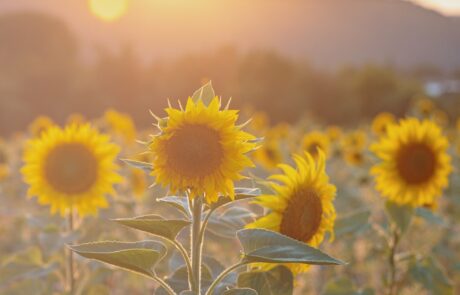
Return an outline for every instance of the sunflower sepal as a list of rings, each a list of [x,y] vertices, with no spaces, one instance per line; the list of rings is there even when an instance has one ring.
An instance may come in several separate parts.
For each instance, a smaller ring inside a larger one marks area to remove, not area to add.
[[[325,253],[317,249],[300,242],[282,234],[273,231],[262,229],[244,229],[237,232],[237,237],[243,248],[243,257],[242,262],[246,264],[255,263],[297,263],[315,265],[343,265],[347,263],[332,257]]]
[[[196,104],[200,101],[201,101],[206,105],[207,105],[216,97],[215,92],[213,88],[211,80],[204,85],[194,92],[191,98]]]
[[[410,226],[411,221],[414,214],[414,208],[409,205],[401,205],[391,201],[385,201],[385,211],[390,221],[398,230],[400,234],[404,234]]]
[[[183,229],[191,224],[191,222],[186,220],[180,219],[165,219],[158,215],[153,214],[151,215],[145,215],[132,218],[120,218],[111,220],[127,227],[142,231],[168,240],[174,242],[177,236]]]
[[[141,169],[147,172],[151,172],[153,168],[153,165],[150,163],[140,161],[129,159],[121,159],[123,162],[130,166],[134,168]]]

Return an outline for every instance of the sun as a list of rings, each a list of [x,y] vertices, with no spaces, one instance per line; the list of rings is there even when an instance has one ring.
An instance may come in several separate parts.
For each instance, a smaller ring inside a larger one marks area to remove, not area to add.
[[[97,17],[104,21],[110,22],[118,19],[123,16],[126,12],[128,7],[128,0],[89,0],[88,2],[91,13]]]

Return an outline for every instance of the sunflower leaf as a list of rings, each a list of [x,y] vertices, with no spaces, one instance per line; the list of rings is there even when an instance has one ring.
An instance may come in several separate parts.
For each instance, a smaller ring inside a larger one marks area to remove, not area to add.
[[[413,259],[409,265],[409,273],[412,278],[426,289],[430,291],[434,294],[453,295],[454,293],[454,289],[452,283],[446,276],[443,270],[438,262],[434,258],[430,257],[427,257],[420,260]]]
[[[114,219],[113,221],[134,229],[149,233],[153,235],[165,238],[172,241],[176,238],[180,231],[190,224],[190,221],[183,220],[179,219],[171,219],[167,220],[157,215],[147,215],[131,218],[124,218]]]
[[[191,218],[190,213],[189,205],[187,197],[173,196],[168,196],[156,200],[159,202],[161,202],[173,207],[177,209],[186,217],[190,219]]]
[[[207,228],[210,232],[219,237],[234,239],[237,231],[243,228],[247,224],[255,220],[255,214],[251,211],[247,209],[240,207],[231,207],[219,214],[213,214],[209,220]]]
[[[285,266],[280,265],[267,271],[256,271],[244,272],[238,275],[238,288],[250,288],[257,293],[234,293],[237,294],[252,294],[283,295],[292,295],[294,287],[294,277],[291,271]]]
[[[346,263],[334,258],[333,258],[319,250],[279,233],[263,229],[244,229],[237,232],[237,236],[241,243],[244,251],[244,256],[243,261],[246,263],[253,263],[257,262],[266,263],[295,263],[319,265],[342,265]]]
[[[93,259],[134,272],[144,275],[151,278],[155,276],[153,269],[156,264],[163,258],[166,253],[166,247],[161,243],[155,241],[123,242],[106,241],[102,242],[98,242],[69,246],[71,250],[86,258]]]
[[[415,210],[411,207],[406,205],[402,206],[397,204],[393,202],[387,201],[385,204],[386,211],[390,219],[397,227],[401,233],[404,233],[408,228],[410,224],[414,211]]]
[[[206,105],[208,105],[216,95],[215,94],[211,81],[207,82],[207,83],[197,90],[196,90],[192,96],[192,98],[194,102],[198,102],[200,100]]]
[[[234,189],[235,195],[235,199],[231,199],[229,196],[223,196],[219,197],[218,201],[210,205],[210,210],[215,210],[220,207],[224,206],[233,202],[239,201],[247,199],[254,198],[258,196],[260,196],[261,192],[259,188],[248,188],[238,187]]]
[[[368,221],[371,213],[368,210],[356,212],[351,214],[337,219],[335,226],[335,236],[340,237],[344,235],[357,232],[369,226]]]
[[[231,289],[224,292],[223,295],[258,295],[259,293],[253,289],[249,288],[234,288],[236,289]]]
[[[143,170],[147,172],[151,172],[153,169],[153,165],[150,163],[135,160],[127,159],[121,159],[123,162],[134,168],[142,169]]]

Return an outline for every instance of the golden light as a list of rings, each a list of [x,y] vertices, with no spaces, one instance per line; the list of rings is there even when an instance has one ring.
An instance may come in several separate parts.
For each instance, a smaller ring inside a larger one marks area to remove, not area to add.
[[[114,21],[118,19],[123,16],[126,12],[128,7],[128,0],[89,0],[89,8],[92,14],[101,19],[108,22]]]

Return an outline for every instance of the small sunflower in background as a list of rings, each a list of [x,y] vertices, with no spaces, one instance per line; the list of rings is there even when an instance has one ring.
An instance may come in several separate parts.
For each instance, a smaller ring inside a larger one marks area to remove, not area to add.
[[[371,146],[371,150],[382,160],[370,170],[376,179],[376,188],[383,196],[400,205],[409,205],[416,207],[435,203],[437,198],[441,195],[443,189],[448,186],[448,177],[452,169],[450,157],[447,152],[448,146],[448,141],[442,134],[441,128],[433,122],[427,120],[421,121],[415,118],[403,119],[397,124],[390,125],[386,136],[381,137],[379,141]]]
[[[2,139],[0,139],[0,181],[4,180],[5,179],[10,175],[10,171],[8,163],[8,157],[5,145],[4,144]]]
[[[238,110],[221,109],[221,100],[215,96],[207,106],[201,99],[195,102],[192,98],[188,99],[185,109],[166,108],[167,118],[159,120],[158,127],[161,132],[152,138],[149,148],[153,156],[153,170],[151,175],[155,177],[157,184],[168,186],[172,192],[190,192],[189,197],[193,198],[198,195],[203,195],[208,203],[217,201],[219,192],[234,198],[234,181],[242,179],[241,173],[244,168],[254,166],[246,154],[256,148],[256,144],[252,142],[256,137],[241,130],[241,126],[235,125],[238,118]]]
[[[325,154],[319,150],[316,161],[310,154],[306,153],[302,156],[297,154],[293,156],[297,169],[285,164],[278,165],[285,174],[271,176],[270,178],[283,183],[270,182],[270,187],[274,191],[274,195],[262,195],[254,202],[271,211],[267,215],[246,226],[250,228],[262,228],[278,232],[314,247],[319,247],[328,231],[332,236],[336,214],[333,202],[336,192],[336,187],[329,183],[328,176],[325,171]],[[295,274],[307,271],[310,266],[298,264],[286,264]],[[275,265],[264,265],[260,267],[274,267]]]
[[[390,113],[386,112],[383,112],[379,114],[373,119],[371,128],[374,134],[378,136],[382,136],[386,134],[388,126],[389,125],[395,123],[396,119],[394,115]]]
[[[342,144],[343,149],[365,149],[367,145],[367,136],[365,132],[361,130],[356,130],[347,134],[343,137]]]
[[[87,122],[86,118],[80,113],[72,113],[67,117],[66,122],[67,125],[76,124],[83,124]]]
[[[250,129],[255,132],[262,133],[266,132],[269,127],[270,124],[268,115],[264,112],[255,112],[252,116],[250,125]]]
[[[39,116],[29,124],[28,129],[29,133],[34,137],[36,137],[40,136],[42,132],[55,125],[55,124],[52,119],[46,116]]]
[[[276,168],[278,164],[280,164],[283,160],[283,155],[280,148],[278,140],[276,140],[265,138],[265,139],[262,145],[252,153],[252,158],[263,167],[267,169],[272,169]]]
[[[431,116],[431,115],[436,108],[436,107],[432,100],[431,100],[427,98],[424,98],[417,100],[415,104],[415,110],[425,118]]]
[[[301,142],[302,150],[307,152],[311,154],[314,158],[318,157],[318,149],[322,150],[325,155],[329,155],[330,145],[329,137],[324,133],[318,131],[314,131],[305,135],[302,139],[302,144]]]
[[[104,113],[104,120],[110,132],[116,136],[121,138],[125,143],[131,143],[136,140],[137,134],[136,128],[134,122],[130,116],[116,111],[112,109],[109,110]]]
[[[327,126],[326,133],[329,138],[330,142],[335,142],[339,141],[343,133],[341,128],[338,126],[333,125],[328,127]]]
[[[363,149],[348,149],[343,152],[343,157],[346,163],[347,163],[352,166],[362,166],[366,161],[365,154]]]
[[[57,126],[49,127],[40,137],[29,140],[26,144],[24,154],[24,165],[21,171],[25,181],[29,186],[28,196],[37,197],[40,204],[50,205],[52,214],[58,212],[62,215],[66,215],[74,209],[81,216],[97,213],[98,208],[107,207],[106,195],[114,194],[113,184],[120,182],[121,178],[116,172],[118,168],[115,162],[116,157],[119,152],[119,146],[109,142],[109,137],[100,133],[88,124],[83,125],[73,124],[63,129]]]

